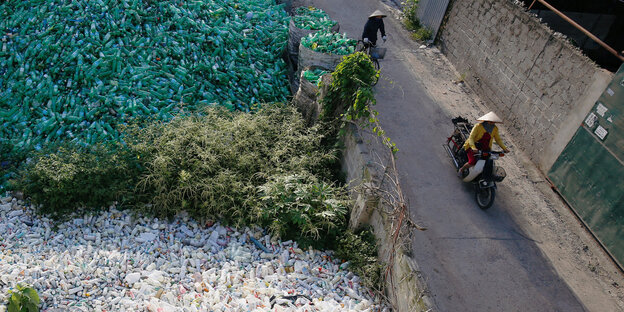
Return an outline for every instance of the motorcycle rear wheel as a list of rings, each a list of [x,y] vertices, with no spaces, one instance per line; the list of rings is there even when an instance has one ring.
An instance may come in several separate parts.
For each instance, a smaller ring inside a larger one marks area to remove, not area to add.
[[[475,191],[475,198],[478,205],[482,210],[486,210],[492,206],[495,198],[495,188],[491,187],[487,187],[489,188],[476,188]]]

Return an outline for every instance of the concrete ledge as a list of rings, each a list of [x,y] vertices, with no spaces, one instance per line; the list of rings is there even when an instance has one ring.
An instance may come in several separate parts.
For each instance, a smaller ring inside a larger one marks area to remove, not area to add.
[[[376,135],[358,128],[355,124],[350,124],[343,139],[345,147],[342,159],[342,167],[347,177],[352,196],[356,200],[351,212],[350,228],[357,229],[366,224],[371,225],[377,239],[379,261],[387,266],[386,288],[388,297],[396,311],[436,311],[425,282],[418,268],[417,263],[410,257],[411,251],[411,243],[410,234],[413,230],[410,226],[408,209],[404,209],[402,218],[395,195],[399,192],[393,179],[391,153],[388,148],[384,146]]]

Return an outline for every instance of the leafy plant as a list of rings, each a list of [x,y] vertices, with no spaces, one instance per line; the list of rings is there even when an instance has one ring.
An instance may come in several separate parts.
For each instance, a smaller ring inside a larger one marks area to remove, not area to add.
[[[465,80],[467,76],[467,72],[464,72],[460,74],[458,78],[453,82],[455,83],[465,83]]]
[[[358,52],[345,57],[332,74],[332,82],[328,87],[326,96],[322,100],[323,107],[321,115],[322,119],[328,121],[340,116],[340,120],[344,121],[341,126],[344,129],[345,121],[349,121],[362,119],[364,122],[363,126],[372,128],[375,133],[384,138],[384,143],[394,152],[398,151],[395,144],[390,139],[385,136],[385,132],[379,126],[377,116],[379,113],[371,108],[377,103],[372,88],[372,83],[379,78],[379,73],[374,67],[371,60],[365,53]]]
[[[358,232],[354,232],[350,230],[344,232],[339,239],[336,254],[339,258],[349,262],[349,269],[356,274],[362,279],[362,283],[367,287],[379,290],[383,288],[381,276],[382,266],[379,262],[377,256],[376,240],[374,234],[368,229],[364,229]]]
[[[260,202],[252,210],[252,215],[257,219],[259,224],[268,228],[272,233],[288,239],[295,239],[304,247],[311,244],[315,247],[328,247],[327,243],[335,241],[338,234],[342,232],[345,226],[346,215],[348,210],[347,206],[350,202],[349,197],[344,187],[339,187],[317,180],[314,176],[307,174],[273,176],[267,183],[259,187]]]
[[[11,290],[7,291],[9,292],[8,312],[38,312],[39,310],[40,299],[35,289],[29,286],[23,286],[19,284],[16,287],[18,291]]]
[[[216,219],[235,225],[247,225],[258,223],[270,226],[274,233],[298,237],[311,243],[322,240],[332,240],[343,227],[347,208],[346,190],[333,184],[336,180],[337,152],[333,145],[327,146],[325,127],[321,124],[308,128],[294,107],[282,105],[267,105],[251,113],[230,112],[222,108],[208,108],[199,115],[177,117],[169,123],[146,123],[130,127],[125,134],[126,146],[100,146],[90,149],[67,146],[36,155],[23,169],[13,188],[22,191],[45,213],[61,218],[82,207],[92,210],[104,208],[114,201],[119,201],[142,212],[159,217],[170,217],[184,210],[197,219]],[[276,194],[277,190],[291,193]],[[294,180],[283,177],[296,176]]]
[[[62,217],[81,208],[95,209],[112,204],[115,201],[121,200],[124,194],[128,195],[133,188],[139,173],[138,160],[126,149],[120,146],[112,146],[98,145],[88,148],[67,145],[43,152],[37,154],[20,169],[18,176],[12,183],[11,188],[21,190],[36,205],[41,204],[41,212],[49,214],[55,217]]]
[[[432,31],[425,27],[421,26],[416,29],[412,35],[412,36],[415,40],[422,41],[426,41],[432,38]]]
[[[352,119],[362,116],[371,114],[368,103],[374,106],[376,102],[371,85],[378,78],[379,73],[374,67],[373,63],[365,53],[358,52],[345,57],[332,74],[332,81],[328,89],[327,95],[323,99],[322,118],[331,120],[336,116],[340,116],[344,113]]]
[[[415,30],[420,27],[420,23],[417,17],[418,6],[419,4],[419,0],[406,0],[401,2],[402,8],[402,15],[404,23],[409,30]]]
[[[337,159],[335,150],[322,146],[323,133],[319,127],[308,128],[293,106],[268,105],[254,113],[230,112],[217,108],[207,108],[201,116],[179,117],[168,123],[156,123],[141,129],[134,129],[127,143],[134,154],[141,155],[145,171],[139,179],[136,191],[139,209],[161,217],[169,217],[182,210],[186,210],[196,218],[216,218],[235,224],[247,224],[252,221],[249,212],[258,202],[257,188],[277,176],[298,173],[308,173],[317,177],[320,181],[331,180],[333,174],[330,168]]]
[[[402,19],[404,24],[408,30],[412,31],[411,37],[415,40],[420,41],[426,41],[431,39],[433,34],[431,30],[421,24],[417,16],[419,0],[406,0],[401,3],[403,8],[402,13]]]

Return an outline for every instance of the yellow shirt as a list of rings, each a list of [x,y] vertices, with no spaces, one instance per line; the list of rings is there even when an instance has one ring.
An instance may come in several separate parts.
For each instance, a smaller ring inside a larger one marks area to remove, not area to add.
[[[468,148],[477,149],[475,143],[479,141],[483,136],[486,132],[485,128],[483,127],[482,123],[477,123],[473,128],[468,139],[466,141],[464,145],[464,149],[467,150]],[[502,149],[506,150],[507,148],[503,143],[498,133],[498,129],[495,125],[492,131],[491,136]],[[489,143],[489,147],[491,150],[493,141],[494,140],[490,139]]]

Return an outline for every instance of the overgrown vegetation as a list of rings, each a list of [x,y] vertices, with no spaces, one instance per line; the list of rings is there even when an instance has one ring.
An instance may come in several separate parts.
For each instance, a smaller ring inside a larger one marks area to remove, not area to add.
[[[328,121],[336,120],[336,118],[342,121],[341,128],[344,128],[345,122],[349,121],[362,119],[364,121],[363,126],[372,128],[373,132],[384,138],[384,143],[394,152],[398,151],[395,144],[390,139],[386,137],[385,132],[379,127],[377,118],[378,112],[371,108],[376,104],[372,85],[379,77],[379,72],[375,69],[373,64],[369,57],[363,52],[358,52],[345,57],[332,74],[332,81],[328,88],[327,94],[323,99],[322,119]]]
[[[128,150],[120,146],[102,145],[96,145],[88,149],[75,146],[50,147],[44,151],[38,153],[22,167],[18,178],[12,187],[22,191],[29,196],[33,203],[42,204],[39,211],[57,217],[63,217],[81,208],[96,210],[110,205],[115,201],[130,195],[140,172],[139,160]]]
[[[409,30],[414,30],[416,29],[421,25],[417,17],[417,13],[419,2],[419,0],[406,0],[401,2],[402,8],[402,13],[403,21],[405,25]]]
[[[333,244],[346,227],[346,218],[349,199],[345,189],[320,180],[309,174],[296,174],[276,176],[259,188],[260,202],[252,208],[252,216],[257,219],[262,226],[269,228],[271,232],[285,236],[291,233],[290,237],[295,239],[303,246],[309,245],[321,239],[326,243],[324,247],[334,247]]]
[[[348,202],[345,188],[335,186],[336,174],[332,169],[337,160],[335,148],[322,145],[324,136],[321,124],[311,128],[306,127],[300,115],[288,106],[270,105],[253,113],[231,112],[221,108],[207,108],[201,116],[178,117],[168,123],[155,123],[128,129],[125,146],[101,146],[88,150],[72,147],[64,147],[53,153],[38,154],[24,167],[13,187],[23,191],[35,205],[41,205],[41,212],[63,217],[79,208],[101,209],[116,201],[142,212],[159,217],[171,217],[183,210],[198,219],[211,219],[238,226],[254,224],[267,225],[274,233],[286,238],[298,238],[321,243],[326,236],[335,237],[340,228],[344,228]],[[278,194],[282,190],[293,194]]]
[[[407,29],[412,32],[411,36],[414,40],[421,41],[426,41],[432,39],[432,31],[421,24],[417,17],[418,6],[419,4],[419,0],[406,0],[401,3],[402,7],[402,18],[403,22]]]
[[[376,102],[372,88],[372,84],[378,78],[379,73],[374,67],[369,57],[364,52],[358,52],[345,57],[332,73],[332,82],[328,89],[327,94],[323,100],[323,118],[327,120],[331,120],[337,116],[344,116],[349,120],[353,120],[363,117],[369,117],[377,114],[371,108]]]
[[[217,218],[238,224],[249,218],[248,210],[255,206],[257,189],[276,176],[292,174],[310,174],[323,181],[332,181],[331,166],[337,160],[335,150],[320,145],[323,135],[321,127],[307,128],[299,114],[292,108],[284,106],[272,106],[253,113],[231,112],[217,108],[206,110],[201,118],[194,116],[176,119],[169,123],[160,123],[134,130],[128,144],[134,153],[140,155],[146,168],[139,181],[136,193],[142,197],[141,201],[152,205],[142,209],[152,214],[164,217],[173,215],[181,209],[188,210],[195,218]]]
[[[377,258],[377,252],[376,241],[373,233],[368,229],[364,229],[357,232],[349,230],[344,233],[341,237],[336,250],[336,255],[345,261],[349,261],[351,270],[361,278],[363,284],[368,287],[373,289],[380,290],[382,283],[381,275],[382,267]]]
[[[417,28],[411,35],[414,40],[421,41],[426,41],[431,39],[432,37],[432,31],[423,26]]]
[[[16,287],[17,291],[13,290],[9,290],[9,294],[7,310],[9,312],[38,312],[39,310],[40,299],[35,289],[29,286],[23,286],[19,284]]]
[[[350,201],[347,191],[341,184],[337,168],[336,130],[351,121],[364,120],[364,127],[371,127],[395,153],[396,147],[378,126],[377,112],[371,108],[376,102],[372,85],[379,77],[369,57],[362,52],[348,56],[336,69],[323,104],[322,120],[312,127],[307,127],[300,115],[290,106],[268,105],[251,113],[233,112],[212,106],[196,116],[179,116],[168,122],[145,123],[127,128],[124,133],[125,145],[99,145],[89,148],[66,146],[55,149],[50,148],[31,157],[20,170],[12,185],[13,190],[21,190],[41,212],[65,218],[75,211],[103,209],[116,202],[140,212],[163,218],[171,217],[183,210],[199,220],[216,220],[235,226],[260,225],[281,238],[297,240],[302,247],[333,248],[339,257],[350,262],[350,269],[362,278],[365,285],[377,289],[382,288],[381,266],[377,260],[375,240],[370,231],[354,233],[346,230]]]

